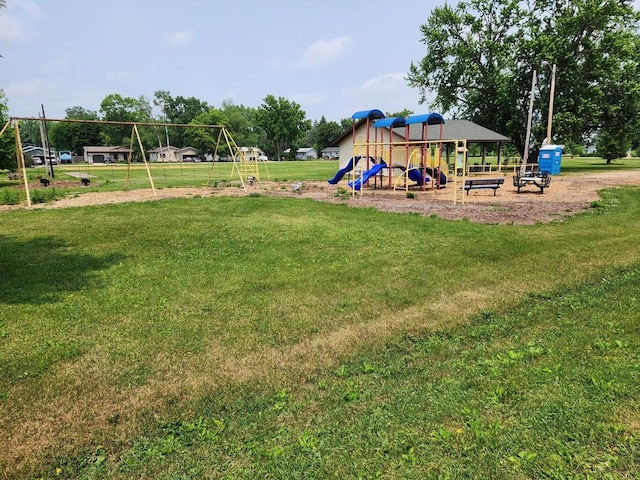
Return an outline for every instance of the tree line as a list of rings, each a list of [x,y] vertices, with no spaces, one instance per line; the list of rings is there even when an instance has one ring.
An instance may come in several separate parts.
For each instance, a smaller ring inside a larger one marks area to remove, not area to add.
[[[564,144],[569,151],[578,153],[583,145],[596,144],[598,153],[609,161],[624,155],[629,148],[640,146],[640,57],[639,14],[631,0],[469,0],[434,8],[425,24],[420,27],[426,54],[419,62],[412,63],[408,76],[409,85],[418,88],[423,101],[430,101],[432,107],[451,116],[467,119],[510,137],[521,154],[532,145],[524,145],[533,73],[537,73],[532,120],[534,148],[539,148],[546,136],[547,114],[553,97],[553,128],[552,143]],[[551,96],[553,65],[556,65],[555,94]]]
[[[225,141],[218,143],[218,132],[212,129],[195,127],[199,125],[224,125],[238,146],[260,147],[271,159],[283,159],[285,150],[290,149],[293,155],[299,147],[315,147],[319,153],[351,126],[351,119],[343,119],[340,123],[326,120],[324,116],[318,121],[310,122],[299,104],[282,97],[267,94],[259,108],[236,105],[229,101],[224,101],[219,109],[195,97],[172,96],[168,90],[155,91],[153,100],[141,96],[136,98],[113,94],[107,95],[101,102],[99,111],[93,111],[77,106],[66,109],[65,120],[76,120],[80,122],[47,122],[47,133],[50,146],[58,151],[68,150],[81,155],[84,146],[130,146],[132,126],[95,123],[101,121],[133,123],[160,123],[182,125],[197,125],[193,127],[147,126],[138,128],[141,141],[146,150],[169,145],[180,148],[189,146],[195,148],[202,154],[212,154],[217,150],[220,155],[227,154]],[[25,120],[19,124],[22,145],[41,145],[40,120]],[[0,141],[0,168],[15,169],[15,152],[13,134],[8,131]],[[7,100],[4,94],[0,89],[0,121],[5,122],[9,118]]]
[[[422,102],[430,102],[430,108],[451,118],[466,119],[510,137],[519,154],[539,148],[546,139],[547,117],[553,99],[553,136],[546,141],[564,145],[567,152],[581,154],[583,146],[595,144],[599,155],[610,161],[640,146],[640,15],[632,0],[464,0],[434,8],[420,29],[426,53],[421,60],[411,63],[407,76],[408,85],[417,89]],[[67,110],[67,118],[182,123],[225,124],[239,145],[259,147],[273,158],[281,158],[287,148],[313,146],[320,150],[329,144],[352,124],[348,118],[339,122],[309,121],[299,105],[284,98],[268,95],[258,109],[225,102],[217,109],[193,97],[174,97],[167,91],[156,91],[153,100],[110,94],[102,101],[99,113],[76,107]],[[125,127],[61,124],[53,125],[50,130],[52,146],[78,151],[81,145],[128,145],[130,132]],[[210,133],[203,130],[169,128],[171,144],[179,147],[188,145],[210,153],[215,142]],[[145,128],[143,141],[147,147],[157,145],[161,132]],[[533,91],[532,138],[526,146],[526,137],[530,92]],[[37,128],[27,126],[23,143],[35,142]],[[6,158],[6,134],[0,141],[0,168]],[[0,89],[0,121],[7,116],[6,102]]]

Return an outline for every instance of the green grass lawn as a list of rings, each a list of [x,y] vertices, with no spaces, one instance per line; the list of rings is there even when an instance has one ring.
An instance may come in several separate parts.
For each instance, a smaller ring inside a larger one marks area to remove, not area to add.
[[[0,213],[0,434],[6,442],[0,453],[0,470],[4,478],[633,478],[638,462],[640,368],[638,332],[640,191],[627,188],[606,191],[589,212],[561,223],[531,226],[483,225],[277,197],[200,198],[53,210],[18,210]],[[321,162],[309,178],[332,176],[337,165]],[[296,162],[281,163],[280,179],[292,181]]]

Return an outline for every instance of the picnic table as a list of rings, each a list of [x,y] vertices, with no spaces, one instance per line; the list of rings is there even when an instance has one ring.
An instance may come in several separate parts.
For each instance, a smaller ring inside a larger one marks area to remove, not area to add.
[[[514,187],[517,187],[517,193],[521,193],[521,188],[523,188],[532,185],[540,189],[540,194],[543,194],[545,188],[549,187],[551,179],[547,171],[540,172],[530,171],[526,171],[524,172],[517,172],[516,176],[513,177],[513,183]]]

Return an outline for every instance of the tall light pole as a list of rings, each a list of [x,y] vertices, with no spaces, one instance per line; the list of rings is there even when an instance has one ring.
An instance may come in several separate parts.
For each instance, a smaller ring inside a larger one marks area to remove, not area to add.
[[[555,62],[552,66],[552,71],[550,92],[549,107],[548,114],[547,127],[546,144],[551,145],[552,120],[553,114],[553,109],[555,89],[556,65]]]
[[[521,172],[525,172],[529,154],[529,149],[531,129],[532,120],[533,112],[534,97],[536,82],[536,71],[534,68],[532,78],[532,83],[530,92],[529,111],[528,110],[527,126],[524,151],[523,154],[523,161],[521,165]]]

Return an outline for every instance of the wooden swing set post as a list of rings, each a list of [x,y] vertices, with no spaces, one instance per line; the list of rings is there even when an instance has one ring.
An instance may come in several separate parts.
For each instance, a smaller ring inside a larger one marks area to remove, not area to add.
[[[208,188],[210,185],[212,175],[215,164],[215,160],[218,153],[220,143],[222,136],[222,129],[220,129],[216,143],[216,146],[213,155],[211,168],[209,169],[209,173],[206,184]]]
[[[14,130],[16,146],[16,155],[18,163],[18,171],[22,172],[22,176],[24,184],[27,201],[27,205],[30,207],[32,204],[31,200],[29,187],[28,182],[28,178],[25,166],[24,158],[24,154],[22,150],[22,146],[20,136],[19,126],[19,122],[14,121]],[[6,125],[4,131],[6,129]]]
[[[156,191],[153,179],[148,162],[147,163],[146,154],[144,148],[142,144],[138,129],[136,124],[134,124],[133,129],[135,132],[141,152],[142,156],[148,175],[148,176],[154,196],[157,196]]]

